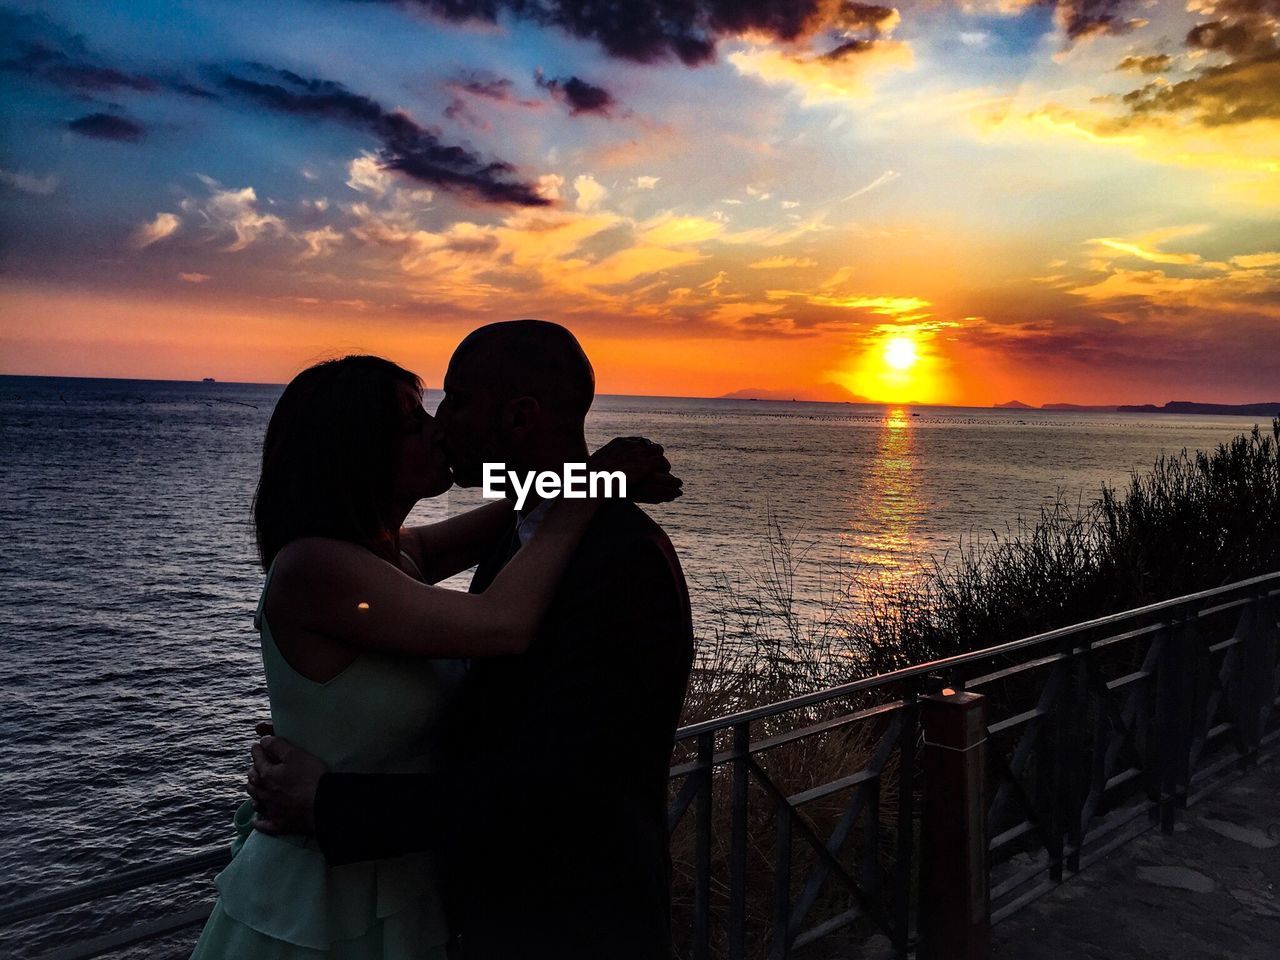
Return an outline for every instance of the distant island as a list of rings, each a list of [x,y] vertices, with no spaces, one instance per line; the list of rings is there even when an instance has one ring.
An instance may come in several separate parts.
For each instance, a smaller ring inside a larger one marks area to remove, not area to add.
[[[1087,412],[1116,412],[1121,408],[1117,405],[1086,405],[1063,403],[1044,404],[1040,409],[1051,410]]]
[[[1151,404],[1135,405],[1087,405],[1064,403],[1049,403],[1036,407],[1014,400],[996,404],[993,408],[1006,409],[1084,412],[1152,413],[1257,416],[1280,416],[1280,402],[1267,402],[1248,404],[1221,404],[1186,401],[1170,401],[1161,406]]]

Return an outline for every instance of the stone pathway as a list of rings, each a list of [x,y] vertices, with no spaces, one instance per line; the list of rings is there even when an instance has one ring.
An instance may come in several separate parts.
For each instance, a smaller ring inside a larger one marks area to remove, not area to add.
[[[991,960],[1244,960],[1277,960],[1280,956],[1280,761],[1274,759],[1219,788],[1181,814],[1173,835],[1165,836],[1156,828],[1122,846],[993,928]]]

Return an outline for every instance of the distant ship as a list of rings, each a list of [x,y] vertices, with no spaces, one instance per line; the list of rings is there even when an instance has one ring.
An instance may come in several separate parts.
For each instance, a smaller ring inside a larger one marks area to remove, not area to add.
[[[206,377],[201,381],[204,383],[214,383],[216,382],[215,378],[211,377]]]

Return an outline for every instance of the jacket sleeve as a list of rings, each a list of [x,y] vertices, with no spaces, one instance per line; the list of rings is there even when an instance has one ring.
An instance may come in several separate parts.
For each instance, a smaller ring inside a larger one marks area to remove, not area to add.
[[[329,772],[322,776],[317,789],[315,805],[316,838],[327,862],[333,866],[436,848],[441,840],[440,829],[447,815],[438,799],[445,795],[437,774],[362,774]]]

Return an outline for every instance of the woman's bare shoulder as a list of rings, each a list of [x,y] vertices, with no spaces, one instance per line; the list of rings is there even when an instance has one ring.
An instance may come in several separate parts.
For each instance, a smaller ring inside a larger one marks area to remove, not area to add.
[[[297,578],[314,579],[317,575],[343,568],[366,561],[372,555],[365,548],[345,540],[315,536],[294,539],[279,550],[273,564],[273,579],[293,580]]]
[[[265,619],[271,624],[273,641],[283,657],[296,672],[316,682],[326,682],[344,670],[355,659],[356,651],[325,629],[323,619],[317,616],[318,600],[333,595],[341,578],[334,576],[350,558],[351,551],[362,549],[353,544],[327,538],[310,537],[288,543],[277,555],[264,604]]]
[[[290,542],[280,549],[273,562],[265,602],[268,615],[303,623],[309,623],[315,610],[315,601],[341,592],[342,585],[349,577],[361,554],[368,555],[368,551],[350,542],[325,537],[304,537]]]

